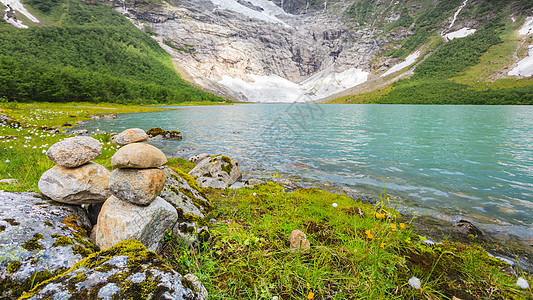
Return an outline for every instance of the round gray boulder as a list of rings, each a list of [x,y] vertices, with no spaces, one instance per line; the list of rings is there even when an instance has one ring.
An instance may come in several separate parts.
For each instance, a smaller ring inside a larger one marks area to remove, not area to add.
[[[122,146],[133,143],[140,142],[148,141],[149,137],[145,131],[141,129],[137,128],[132,128],[124,131],[112,137],[112,142],[120,146]]]
[[[68,138],[51,146],[46,153],[47,157],[59,165],[65,167],[72,168],[80,166],[99,156],[102,151],[102,146],[100,142],[92,137],[79,136],[77,137]]]

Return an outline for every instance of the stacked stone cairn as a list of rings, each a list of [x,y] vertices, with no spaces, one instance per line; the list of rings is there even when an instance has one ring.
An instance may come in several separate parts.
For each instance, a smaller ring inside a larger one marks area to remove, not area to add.
[[[46,153],[47,157],[57,164],[42,175],[38,183],[38,187],[42,193],[55,201],[68,204],[73,204],[78,205],[104,202],[111,195],[108,185],[110,177],[110,172],[102,165],[90,161],[99,156],[102,151],[101,143],[96,139],[89,137],[71,137],[52,145]]]
[[[149,137],[142,129],[132,128],[112,137],[112,141],[122,147],[111,157],[111,165],[116,169],[112,171],[109,181],[109,188],[112,194],[104,203],[98,216],[96,232],[96,244],[102,249],[106,249],[122,241],[131,239],[140,241],[151,251],[156,251],[167,230],[171,229],[178,220],[178,215],[176,209],[162,198],[158,197],[166,182],[166,173],[159,168],[167,163],[167,159],[164,153],[155,147],[145,143]]]

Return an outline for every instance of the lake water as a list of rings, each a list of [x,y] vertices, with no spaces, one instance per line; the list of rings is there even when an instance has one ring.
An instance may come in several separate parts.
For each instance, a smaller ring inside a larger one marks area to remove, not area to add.
[[[367,105],[269,104],[244,104],[228,106],[183,107],[174,111],[122,115],[116,120],[89,121],[83,128],[120,131],[133,127],[148,129],[154,127],[183,131],[184,139],[180,141],[156,143],[168,155],[186,156],[204,152],[212,154],[225,153],[239,160],[245,177],[272,178],[277,172],[286,176],[296,176],[309,185],[313,182],[328,182],[364,194],[377,195],[385,189],[388,194],[399,196],[398,205],[403,209],[451,220],[467,218],[483,228],[504,233],[511,233],[529,239],[533,237],[533,106],[457,106]]]

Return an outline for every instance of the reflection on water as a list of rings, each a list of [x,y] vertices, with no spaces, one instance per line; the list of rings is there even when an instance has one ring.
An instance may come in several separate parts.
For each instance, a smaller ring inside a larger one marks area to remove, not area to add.
[[[533,238],[533,116],[533,106],[449,106],[379,105],[314,105],[257,104],[249,105],[186,107],[173,111],[123,115],[117,120],[90,121],[85,127],[89,129],[116,130],[138,127],[146,130],[155,127],[183,132],[185,140],[174,142],[160,142],[156,145],[171,155],[182,149],[193,149],[187,154],[203,152],[214,154],[225,153],[240,160],[245,175],[252,177],[268,177],[275,173],[296,175],[306,180],[329,181],[370,193],[378,193],[383,190],[410,199],[409,205],[419,210],[429,209],[456,215],[466,215],[488,223],[499,224],[497,228]]]

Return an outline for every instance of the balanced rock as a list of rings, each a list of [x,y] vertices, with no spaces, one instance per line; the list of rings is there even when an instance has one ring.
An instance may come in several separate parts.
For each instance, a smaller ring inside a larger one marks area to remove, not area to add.
[[[111,163],[114,168],[135,168],[139,169],[150,168],[156,168],[162,166],[167,163],[167,158],[163,152],[154,146],[144,143],[132,143],[121,148],[112,156]]]
[[[145,247],[138,241],[125,241],[109,249],[94,254],[82,260],[73,267],[45,283],[38,286],[27,295],[26,299],[121,299],[181,299],[202,300],[207,298],[207,292],[202,283],[194,276],[185,275],[185,277],[170,268],[156,253],[147,251]]]
[[[86,163],[100,155],[102,151],[102,146],[99,141],[91,137],[78,136],[76,137],[68,138],[51,146],[46,153],[47,157],[59,165],[65,167],[72,168],[80,166]]]
[[[23,291],[27,291],[41,282],[50,278],[71,267],[77,262],[97,250],[87,235],[90,224],[83,209],[79,206],[61,205],[49,200],[43,199],[40,195],[32,193],[14,193],[0,192],[0,299],[17,299]]]
[[[221,188],[227,188],[242,178],[242,174],[237,164],[239,163],[226,156],[218,155],[201,160],[189,173],[190,175],[197,179],[198,184],[202,187]]]
[[[149,137],[145,131],[141,129],[137,128],[132,128],[124,131],[119,134],[113,136],[111,141],[120,146],[122,146],[133,143],[140,142],[148,141]]]
[[[85,204],[103,202],[110,196],[109,186],[110,172],[103,166],[93,162],[90,162],[76,168],[68,168],[57,165],[46,171],[41,177],[38,183],[39,190],[45,195],[58,202],[70,204]]]
[[[307,239],[305,233],[299,230],[294,230],[291,232],[290,239],[290,248],[293,253],[301,252],[302,253],[308,253],[310,250],[310,243]]]
[[[111,174],[109,184],[110,191],[119,199],[140,205],[148,205],[159,195],[165,184],[166,176],[164,171],[156,168],[151,168],[149,169],[115,169]]]
[[[178,219],[178,215],[175,208],[163,199],[158,196],[149,206],[139,206],[119,199],[112,195],[104,204],[98,217],[96,236],[96,243],[102,249],[106,249],[120,242],[132,239],[140,241],[151,251],[157,250],[158,246],[166,231],[171,229],[176,223]]]

